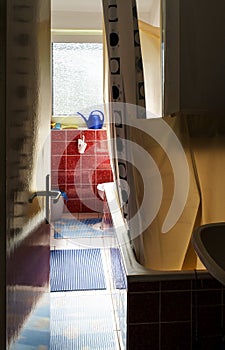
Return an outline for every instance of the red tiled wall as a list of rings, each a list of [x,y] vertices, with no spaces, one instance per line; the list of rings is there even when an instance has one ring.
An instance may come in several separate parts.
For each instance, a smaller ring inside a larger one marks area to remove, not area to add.
[[[113,181],[112,171],[110,164],[108,149],[106,130],[102,129],[97,130],[51,130],[51,173],[52,189],[59,189],[67,194],[68,198],[67,205],[69,211],[73,213],[78,212],[102,212],[103,203],[99,198],[97,194],[97,184],[107,182]],[[78,153],[78,139],[84,135],[87,147],[83,155]]]

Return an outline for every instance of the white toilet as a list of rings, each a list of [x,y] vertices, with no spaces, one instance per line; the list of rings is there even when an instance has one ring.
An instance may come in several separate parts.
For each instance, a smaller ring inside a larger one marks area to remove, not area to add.
[[[104,185],[108,183],[100,183],[102,184],[98,184],[97,187],[99,197],[103,200],[103,213],[102,222],[100,223],[101,227],[102,230],[107,229],[113,228],[112,227],[112,221],[111,214],[110,214],[108,205],[105,193],[105,190]]]
[[[97,186],[98,194],[103,201],[104,201],[105,197],[104,183],[99,184]]]

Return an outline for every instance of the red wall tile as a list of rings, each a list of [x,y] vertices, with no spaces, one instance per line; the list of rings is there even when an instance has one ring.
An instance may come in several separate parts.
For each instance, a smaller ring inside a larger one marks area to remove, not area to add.
[[[95,156],[88,156],[82,155],[81,161],[82,163],[82,171],[84,170],[88,171],[86,170],[94,170],[95,168]]]
[[[78,139],[81,135],[82,134],[82,130],[78,130],[80,129],[76,130],[67,130],[63,131],[65,132],[65,138],[67,142],[68,145],[71,141],[74,141]]]
[[[56,141],[52,142],[51,147],[51,154],[54,155],[58,155],[62,156],[62,155],[66,154],[66,142],[63,141],[62,143],[61,141],[55,142]]]
[[[65,187],[65,191],[69,199],[79,199],[76,192],[76,188],[75,188],[74,184],[70,185],[66,184]]]
[[[71,156],[67,156],[67,170],[72,171],[70,170],[75,171],[75,169],[77,166],[79,170],[80,164],[80,156],[78,155],[69,155]]]
[[[111,168],[109,156],[110,155],[107,154],[103,155],[96,155],[96,169],[98,170],[102,169],[106,169],[110,170]]]
[[[74,183],[77,184],[85,184],[83,185],[91,184],[95,183],[95,169],[91,170],[83,170],[82,167],[79,171],[75,170],[74,175]]]
[[[69,171],[71,170],[65,172],[66,178],[66,184],[75,184],[76,180],[75,182],[75,172],[73,171]]]
[[[83,155],[80,156],[86,155],[87,156],[91,156],[95,155],[96,151],[96,142],[94,141],[86,141],[87,145],[86,149]]]
[[[96,140],[96,154],[108,154],[108,144],[107,140]]]
[[[58,171],[51,171],[51,185],[56,187],[57,185],[58,187]]]
[[[66,166],[66,157],[64,156],[58,156],[52,155],[51,158],[51,168],[53,171],[64,170],[65,170]]]
[[[97,184],[100,183],[112,181],[112,174],[108,150],[108,146],[106,130],[70,130],[52,131],[52,155],[51,159],[52,169],[52,186],[66,192],[69,199],[67,203],[68,210],[72,213],[77,212],[94,212],[92,211],[102,212],[103,208],[103,201],[99,198],[97,190]],[[87,143],[87,147],[84,154],[78,154],[78,138],[82,138],[83,134]]]
[[[95,194],[93,188],[91,184],[89,185],[80,184],[76,185],[76,187],[77,195],[81,198],[79,199],[90,198],[95,199]]]
[[[81,204],[79,200],[72,199],[74,200],[68,200],[66,205],[67,205],[68,210],[72,213],[77,213],[81,212]]]
[[[64,141],[66,140],[66,136],[65,131],[61,130],[52,130],[51,133],[51,139],[52,143],[54,141]]]
[[[97,170],[97,181],[98,185],[100,183],[110,182],[113,181],[112,171],[110,170]]]
[[[107,140],[107,134],[106,130],[96,130],[96,140]]]
[[[96,137],[96,131],[94,130],[85,130],[83,134],[85,137],[86,142],[89,141],[95,141]]]
[[[76,141],[72,141],[66,144],[67,145],[66,148],[66,154],[69,155],[77,155],[77,156],[79,155],[78,148],[78,142]]]
[[[61,185],[66,184],[66,175],[65,171],[60,171],[62,170],[58,171],[58,184]]]

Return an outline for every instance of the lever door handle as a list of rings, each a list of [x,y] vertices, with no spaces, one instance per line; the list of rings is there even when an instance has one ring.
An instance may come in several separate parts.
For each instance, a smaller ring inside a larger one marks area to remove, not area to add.
[[[50,211],[49,206],[50,202],[50,198],[53,198],[53,202],[56,203],[57,203],[61,195],[61,192],[57,190],[50,190],[50,177],[49,173],[46,177],[46,190],[44,191],[40,191],[34,192],[28,200],[31,204],[32,203],[35,197],[41,196],[46,198],[45,202],[46,212],[46,221],[49,222],[50,222]]]
[[[61,192],[59,191],[51,191],[53,195],[50,197],[54,197],[53,202],[56,203],[57,203],[61,195]]]
[[[54,191],[38,191],[33,193],[31,197],[30,197],[28,201],[31,203],[32,203],[34,198],[38,196],[41,196],[54,198],[54,203],[55,203],[59,200],[61,193],[61,192],[56,190]]]

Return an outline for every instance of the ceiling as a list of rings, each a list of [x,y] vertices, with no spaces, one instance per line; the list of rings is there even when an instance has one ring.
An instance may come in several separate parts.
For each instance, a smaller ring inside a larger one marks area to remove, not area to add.
[[[103,20],[102,0],[51,0],[52,18],[51,20],[52,34],[53,41],[65,42],[75,40],[82,42],[89,40],[89,37],[81,34],[75,34],[74,31],[97,30],[102,30]],[[160,13],[160,0],[136,0],[137,4],[139,19],[156,26],[159,26]],[[95,36],[97,37],[92,36],[92,42],[102,40],[102,33]],[[72,35],[76,35],[75,39],[70,36]],[[73,30],[73,34],[67,32]],[[119,1],[128,1],[126,0],[116,0]]]
[[[101,7],[102,1],[103,0],[53,0],[51,1],[52,5],[52,11],[65,11],[82,12],[101,13],[102,11]],[[154,0],[137,0],[137,4],[139,12],[149,12],[152,6],[152,3],[156,1]]]

